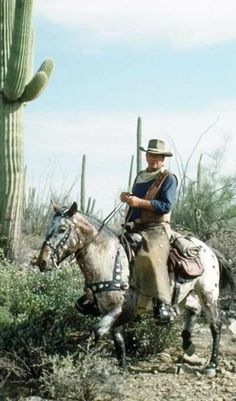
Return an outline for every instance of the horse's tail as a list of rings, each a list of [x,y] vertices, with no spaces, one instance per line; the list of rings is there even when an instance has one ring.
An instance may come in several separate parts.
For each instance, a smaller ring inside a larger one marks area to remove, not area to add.
[[[217,258],[219,262],[220,272],[220,280],[219,284],[221,290],[229,286],[232,292],[234,293],[236,286],[232,270],[232,265],[224,256],[221,252],[213,248],[214,249],[212,249]]]

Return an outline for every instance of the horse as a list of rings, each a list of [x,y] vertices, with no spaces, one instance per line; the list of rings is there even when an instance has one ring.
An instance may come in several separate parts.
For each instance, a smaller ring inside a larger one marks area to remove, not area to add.
[[[122,331],[124,325],[149,308],[152,302],[151,298],[143,297],[139,290],[130,284],[130,268],[127,254],[118,237],[109,227],[101,225],[100,221],[79,211],[75,201],[69,208],[54,206],[55,213],[50,223],[36,262],[41,271],[48,271],[54,266],[58,266],[64,260],[70,256],[76,259],[84,277],[86,293],[85,299],[89,299],[90,305],[95,305],[100,318],[93,331],[95,341],[110,332],[112,334],[117,356],[122,366],[126,367],[126,348]],[[191,302],[187,302],[193,291],[197,295],[201,305],[207,314],[213,341],[211,357],[205,371],[216,371],[218,364],[218,356],[221,331],[221,318],[217,303],[221,283],[234,285],[233,277],[227,262],[218,251],[214,251],[200,240],[193,238],[194,243],[201,248],[199,255],[205,270],[201,276],[183,282],[180,286],[178,303],[185,303],[186,311],[184,326],[181,334],[183,351],[191,355],[194,351],[194,345],[192,339],[192,330],[197,308],[191,306]],[[174,291],[174,282],[171,286]]]

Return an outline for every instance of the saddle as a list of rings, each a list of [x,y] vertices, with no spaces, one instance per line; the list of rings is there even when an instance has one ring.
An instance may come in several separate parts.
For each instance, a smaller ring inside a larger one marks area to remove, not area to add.
[[[169,273],[175,273],[176,276],[181,278],[185,280],[193,279],[203,274],[204,268],[200,259],[199,254],[201,247],[194,244],[188,236],[176,235],[177,233],[173,232],[173,237],[172,235],[171,242],[170,251],[167,264]],[[142,244],[142,237],[140,234],[133,232],[126,232],[120,237],[120,241],[125,249],[128,259],[131,264],[135,262],[135,257]]]

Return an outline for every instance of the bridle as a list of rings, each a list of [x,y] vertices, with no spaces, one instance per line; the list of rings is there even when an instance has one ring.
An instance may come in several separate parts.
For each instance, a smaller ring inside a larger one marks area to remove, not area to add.
[[[67,208],[66,210],[62,211],[57,210],[56,215],[60,216],[70,221],[70,225],[68,229],[65,233],[63,237],[59,242],[56,247],[50,242],[50,237],[49,235],[43,243],[43,246],[49,246],[52,251],[51,256],[54,261],[54,259],[55,254],[57,257],[57,263],[59,263],[59,252],[69,237],[71,230],[71,225],[75,225],[68,215],[66,214],[68,210]],[[75,257],[78,257],[82,251],[86,248],[96,239],[100,232],[103,228],[114,216],[120,209],[124,204],[121,202],[119,205],[114,208],[102,222],[102,223],[97,232],[94,236],[92,236],[90,240],[80,248],[75,251]],[[81,238],[80,238],[77,229],[76,231],[79,242],[82,242]],[[60,262],[64,260],[63,258]]]
[[[112,280],[108,281],[99,282],[93,283],[85,283],[85,289],[90,289],[94,295],[98,292],[109,291],[116,291],[125,290],[129,288],[129,284],[121,281],[122,273],[122,266],[119,261],[120,255],[120,246],[119,246],[116,254],[113,271],[113,276]],[[59,215],[70,221],[70,224],[68,228],[65,232],[63,236],[55,247],[50,240],[51,235],[47,237],[42,246],[48,246],[52,251],[50,255],[52,261],[58,268],[58,264],[62,262],[68,255],[65,255],[65,257],[59,261],[59,253],[63,246],[64,246],[70,235],[73,224],[75,227],[75,223],[66,214],[66,212],[61,212]],[[84,244],[73,253],[73,259],[75,256],[76,260],[84,250],[96,239],[100,232],[108,221],[112,218],[117,211],[121,208],[122,204],[119,204],[103,221],[96,234],[92,236],[88,242]],[[77,230],[76,231],[79,243],[82,243],[82,239],[81,239]],[[56,260],[54,259],[56,255]]]
[[[66,254],[59,262],[59,253],[67,241],[70,235],[72,228],[73,224],[75,227],[75,223],[64,213],[61,213],[61,216],[65,219],[70,221],[70,225],[69,226],[66,230],[63,237],[62,237],[55,247],[49,239],[53,236],[51,235],[47,236],[45,241],[43,243],[43,247],[48,246],[51,250],[50,257],[53,263],[58,267],[58,264],[62,262],[67,256]],[[81,239],[77,231],[76,229],[76,231],[77,235],[79,244],[81,241]],[[56,256],[56,261],[55,259]]]

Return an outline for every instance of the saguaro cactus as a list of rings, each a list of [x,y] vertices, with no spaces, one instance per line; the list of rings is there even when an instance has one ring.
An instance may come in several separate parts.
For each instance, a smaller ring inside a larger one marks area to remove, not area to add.
[[[142,151],[139,149],[141,145],[142,137],[142,121],[141,117],[138,117],[137,126],[137,136],[136,134],[137,142],[136,160],[137,162],[137,175],[142,169]]]
[[[91,198],[91,197],[88,198],[87,207],[86,204],[86,165],[87,167],[86,155],[84,154],[82,158],[81,178],[80,193],[80,209],[83,213],[84,212],[89,215],[90,214],[92,215],[94,212],[96,200]]]
[[[23,133],[23,116],[24,104],[36,98],[46,86],[53,69],[53,63],[52,59],[46,59],[33,77],[31,75],[32,67],[33,41],[32,12],[33,0],[0,0],[0,245],[4,247],[8,256],[12,257],[16,256],[19,237],[22,207],[24,174]]]
[[[134,159],[134,155],[131,156],[130,168],[129,173],[128,186],[127,191],[130,192],[132,188],[132,184],[133,170]]]
[[[84,154],[82,158],[82,162],[81,179],[81,183],[80,200],[80,210],[83,212],[85,212],[85,189],[86,171],[86,155]]]

